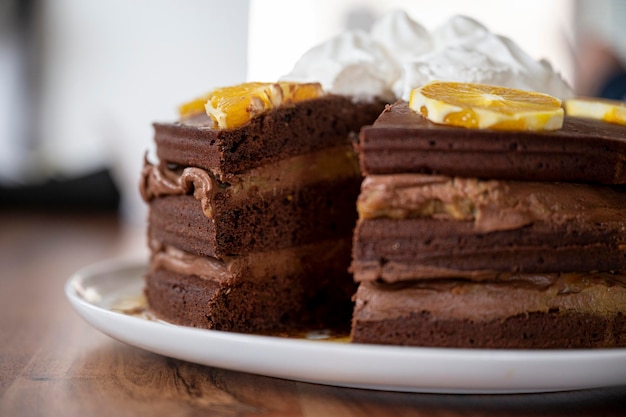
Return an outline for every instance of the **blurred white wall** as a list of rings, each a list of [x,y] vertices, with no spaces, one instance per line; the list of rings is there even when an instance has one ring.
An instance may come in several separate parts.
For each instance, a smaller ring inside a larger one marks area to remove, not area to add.
[[[104,165],[113,165],[115,177],[122,188],[124,216],[134,222],[143,222],[145,209],[137,192],[144,151],[152,147],[152,121],[177,119],[177,106],[218,86],[242,82],[247,73],[248,1],[186,0],[182,2],[173,0],[118,0],[96,1],[72,0],[49,0],[42,3],[44,52],[40,115],[41,163],[47,171],[69,175],[76,175]]]
[[[143,205],[138,196],[137,187],[143,152],[151,146],[153,120],[175,120],[177,105],[221,85],[241,82],[245,78],[247,69],[248,3],[244,1],[229,2],[206,0],[132,0],[85,1],[81,0],[50,0],[45,3],[46,72],[43,84],[41,130],[45,139],[43,153],[49,166],[75,172],[108,162],[114,163],[114,173],[122,186],[124,214],[134,221],[143,219]]]

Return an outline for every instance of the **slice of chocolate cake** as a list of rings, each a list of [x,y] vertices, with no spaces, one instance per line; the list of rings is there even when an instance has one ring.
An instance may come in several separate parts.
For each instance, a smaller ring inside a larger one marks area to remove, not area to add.
[[[626,129],[597,121],[567,118],[562,129],[552,132],[503,131],[459,128],[433,124],[401,102],[387,108],[373,126],[362,129],[360,141],[361,165],[367,174],[358,201],[359,219],[354,238],[352,270],[359,285],[353,321],[353,342],[429,346],[507,348],[578,348],[626,346],[626,273],[626,195],[621,185],[624,181],[623,163],[626,152]]]
[[[455,176],[540,181],[594,182],[608,184],[626,184],[626,129],[622,126],[589,119],[566,117],[561,129],[548,132],[485,130],[457,128],[435,124],[409,108],[407,103],[401,101],[386,108],[374,125],[364,128],[360,143],[361,167],[364,174],[421,173]]]
[[[253,117],[236,128],[221,128],[207,114],[197,114],[174,123],[155,123],[158,164],[145,163],[140,191],[149,205],[148,237],[152,253],[150,269],[146,277],[146,295],[150,310],[160,318],[175,323],[205,328],[249,332],[280,331],[302,327],[326,327],[349,326],[352,305],[350,299],[356,287],[347,271],[350,261],[350,243],[356,217],[355,203],[361,178],[352,140],[362,125],[373,122],[384,106],[379,102],[357,104],[343,96],[323,95],[319,97],[279,105]]]
[[[141,192],[150,205],[148,234],[153,255],[145,286],[150,309],[166,321],[206,328],[251,332],[315,326],[331,327],[349,321],[355,284],[346,272],[351,259],[357,285],[352,332],[353,342],[433,346],[570,348],[626,345],[624,334],[625,199],[618,184],[626,184],[626,129],[597,121],[564,118],[560,100],[574,95],[571,89],[546,61],[536,61],[507,38],[494,34],[474,20],[457,15],[431,33],[400,11],[376,21],[371,32],[357,31],[340,34],[306,53],[278,83],[249,83],[221,89],[181,107],[182,121],[155,125],[158,164],[145,163]],[[503,100],[490,90],[493,85],[466,85],[461,98],[490,103],[491,109],[463,108],[425,93],[424,85],[439,84],[430,93],[442,87],[442,79],[521,88]],[[377,119],[373,126],[361,130],[357,162],[349,137]],[[367,177],[360,192],[358,224],[355,205],[361,182],[358,165]],[[403,100],[413,105],[417,86],[424,102],[412,109]],[[435,125],[425,118],[441,123],[459,123],[469,129]],[[322,85],[329,95],[318,95]]]

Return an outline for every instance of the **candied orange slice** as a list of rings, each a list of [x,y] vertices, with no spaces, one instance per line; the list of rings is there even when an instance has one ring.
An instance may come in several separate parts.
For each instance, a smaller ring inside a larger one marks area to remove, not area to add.
[[[205,105],[210,97],[210,93],[197,98],[183,104],[178,107],[178,112],[181,119],[185,119],[199,114],[205,113]]]
[[[596,98],[573,98],[564,101],[565,113],[569,116],[598,119],[606,122],[618,124],[626,126],[626,103],[621,101]]]
[[[556,130],[562,127],[564,113],[559,99],[546,94],[483,84],[435,81],[411,91],[409,107],[418,112],[431,121],[435,123],[468,128],[483,129],[518,130]]]
[[[240,127],[253,118],[272,109],[284,105],[319,97],[324,93],[319,83],[306,83],[280,82],[274,83],[250,82],[233,86],[218,88],[206,95],[179,106],[179,113],[182,119],[204,112],[212,118],[218,127],[223,129]]]

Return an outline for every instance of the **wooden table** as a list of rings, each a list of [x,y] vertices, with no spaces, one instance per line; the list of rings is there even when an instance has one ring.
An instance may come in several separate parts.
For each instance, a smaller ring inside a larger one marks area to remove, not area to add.
[[[143,229],[124,227],[111,215],[0,213],[0,416],[195,416],[204,415],[227,416],[585,416],[626,416],[626,387],[548,394],[518,395],[482,395],[478,396],[415,394],[349,389],[295,382],[206,367],[164,357],[122,344],[100,333],[88,325],[72,310],[63,293],[63,284],[74,271],[90,263],[132,252],[144,253]]]

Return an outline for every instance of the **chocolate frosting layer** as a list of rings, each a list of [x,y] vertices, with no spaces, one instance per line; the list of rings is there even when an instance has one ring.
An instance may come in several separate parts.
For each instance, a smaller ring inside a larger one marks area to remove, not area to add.
[[[307,264],[325,263],[331,265],[339,260],[344,262],[344,255],[349,253],[350,238],[338,238],[292,247],[238,256],[225,256],[220,259],[209,256],[198,256],[169,245],[165,245],[154,239],[150,240],[151,255],[150,270],[165,269],[183,275],[192,275],[220,283],[237,279],[241,280],[250,281],[274,275],[283,276],[303,273],[303,269],[310,268]]]
[[[512,275],[496,280],[483,281],[479,283],[466,280],[433,280],[425,282],[416,282],[409,285],[386,285],[374,283],[361,283],[356,296],[356,313],[361,320],[381,320],[401,317],[426,311],[441,319],[473,320],[478,321],[503,320],[509,317],[536,312],[546,312],[557,309],[597,315],[626,313],[626,276],[622,273],[578,273],[574,274],[548,274]]]
[[[364,180],[358,202],[359,216],[363,219],[381,218],[402,219],[421,217],[448,220],[473,221],[475,231],[483,233],[521,228],[536,222],[552,223],[557,225],[569,222],[596,224],[621,224],[626,231],[626,195],[621,189],[583,184],[484,180],[417,174],[397,174],[393,175],[370,175]]]
[[[185,275],[194,275],[204,279],[216,281],[220,282],[231,278],[231,274],[228,263],[213,257],[202,257],[193,255],[171,246],[165,246],[154,252],[151,260],[150,269],[153,272],[158,269],[164,269]]]
[[[213,196],[217,193],[218,187],[218,182],[206,171],[199,168],[187,167],[178,175],[157,165],[151,165],[146,159],[141,174],[140,192],[144,200],[148,202],[154,198],[170,195],[183,195],[193,193],[194,197],[201,202],[202,210],[208,218],[213,218],[213,210],[211,204]]]

